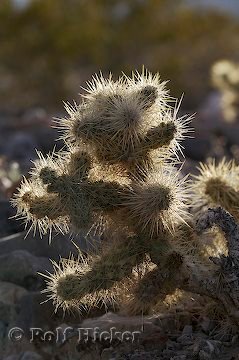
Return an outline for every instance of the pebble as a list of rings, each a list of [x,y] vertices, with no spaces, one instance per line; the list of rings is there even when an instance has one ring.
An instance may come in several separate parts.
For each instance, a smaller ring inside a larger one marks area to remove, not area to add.
[[[231,342],[232,345],[236,344],[239,342],[238,339],[239,341],[239,336],[238,335],[234,335]]]
[[[205,350],[200,350],[199,354],[198,355],[199,360],[210,360],[212,359],[212,355],[204,351]]]
[[[183,330],[182,332],[182,336],[190,336],[191,338],[193,331],[193,329],[191,325],[185,325]]]
[[[168,340],[166,345],[168,350],[180,350],[182,348],[182,344],[178,343],[175,341]]]
[[[193,338],[192,333],[193,335],[193,330],[191,325],[185,325],[182,332],[182,335],[177,338],[177,342],[181,343],[184,346],[193,344]]]

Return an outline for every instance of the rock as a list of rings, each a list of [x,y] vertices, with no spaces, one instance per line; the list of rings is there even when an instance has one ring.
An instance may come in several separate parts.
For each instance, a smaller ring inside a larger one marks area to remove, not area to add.
[[[177,340],[178,342],[182,344],[182,346],[189,346],[193,344],[193,342],[191,338],[187,336],[180,336]]]
[[[190,350],[192,355],[196,357],[197,356],[198,356],[200,360],[204,360],[211,359],[213,356],[218,355],[220,354],[220,350],[222,346],[222,343],[219,341],[203,339],[200,337],[198,337],[193,345],[189,350]]]
[[[180,343],[178,343],[175,341],[168,340],[166,345],[168,350],[175,350],[173,351],[178,350],[179,350],[183,347],[182,346]]]
[[[36,273],[39,271],[44,273],[47,269],[49,272],[52,268],[49,260],[45,258],[41,257],[36,257],[28,252],[24,250],[17,250],[8,254],[0,255],[0,281],[6,281],[23,286],[30,290],[35,290],[39,288],[43,285],[44,281],[42,277]]]
[[[0,302],[6,304],[12,305],[16,305],[21,299],[24,295],[28,294],[27,290],[20,286],[7,282],[0,282]]]
[[[54,307],[51,301],[41,304],[42,301],[46,300],[45,296],[39,292],[32,292],[22,297],[19,305],[20,309],[16,322],[16,326],[21,327],[24,331],[28,332],[30,328],[41,328],[45,331],[49,330],[49,329],[54,327],[57,316],[54,312]],[[27,334],[30,336],[32,334]]]
[[[212,359],[212,355],[203,350],[200,350],[199,354],[198,356],[199,360],[210,360]]]
[[[175,351],[174,350],[164,349],[162,352],[163,358],[171,359],[175,355]]]
[[[3,342],[7,334],[7,327],[5,322],[1,320],[0,321],[0,345],[4,343]]]
[[[236,333],[236,335],[234,335],[231,341],[232,346],[233,345],[238,343],[239,341],[238,342],[239,338],[239,337]]]
[[[95,351],[81,351],[83,352],[79,352],[79,359],[82,360],[91,360],[100,359],[100,355]]]
[[[18,354],[19,355],[10,355],[7,357],[2,360],[43,360],[43,357],[35,352],[31,351],[26,351],[26,352]]]
[[[23,352],[25,353],[21,356],[20,360],[43,360],[42,356],[36,353],[37,352],[28,351],[27,352]]]
[[[10,305],[11,304],[6,304],[2,302],[0,302],[0,318],[3,323],[7,325],[8,325],[12,318],[15,317],[16,313],[16,311],[15,307]]]
[[[165,349],[168,338],[165,334],[158,330],[158,331],[153,333],[149,335],[143,335],[143,337],[140,342],[144,347],[146,349],[152,349],[156,347],[159,351],[159,349],[161,350]]]
[[[2,360],[19,360],[19,355],[10,355],[6,357]]]
[[[15,234],[1,238],[0,239],[0,254],[8,254],[11,252],[18,250],[23,250],[27,251],[33,255],[40,257],[46,257],[58,261],[60,256],[64,258],[68,257],[70,253],[78,255],[78,251],[77,248],[70,239],[70,235],[65,235],[53,233],[51,242],[49,245],[49,235],[46,235],[41,238],[38,232],[34,235],[32,231],[26,236],[26,231],[21,233]],[[99,241],[98,239],[89,241],[86,240],[83,235],[78,235],[73,237],[74,242],[83,252],[86,251],[88,252],[91,248],[96,248]]]
[[[19,307],[20,309],[16,321],[16,325],[24,330],[30,337],[29,330],[31,328],[42,328],[45,332],[52,328],[52,331],[56,332],[56,328],[61,326],[61,323],[64,317],[65,324],[69,324],[70,328],[74,324],[79,324],[82,320],[78,314],[64,313],[62,309],[58,309],[55,313],[55,307],[51,301],[46,301],[46,295],[38,291],[36,292],[30,292],[26,295],[22,297],[19,303]],[[63,331],[65,326],[64,324],[62,331]]]
[[[221,341],[212,340],[210,339],[211,340],[206,340],[206,345],[207,343],[206,349],[210,354],[219,355],[221,351],[222,345]]]
[[[177,342],[178,342],[184,345],[190,345],[194,342],[192,342],[193,337],[193,333],[192,326],[190,325],[185,325],[181,336],[177,338]]]
[[[109,331],[114,328],[119,332],[123,333],[127,331],[128,332],[138,332],[134,335],[138,338],[142,336],[147,336],[152,334],[158,334],[160,329],[154,323],[154,318],[149,316],[145,316],[142,321],[142,316],[133,316],[131,317],[119,315],[109,312],[101,317],[96,318],[86,319],[81,323],[81,327],[86,328],[94,329],[99,328],[101,332],[105,331]],[[115,334],[115,331],[111,332],[114,339]]]
[[[183,330],[182,333],[183,336],[187,336],[191,337],[193,332],[192,326],[190,325],[185,325]]]
[[[159,359],[159,352],[156,350],[154,351],[147,352],[143,351],[138,351],[140,352],[135,351],[135,353],[129,357],[121,358],[123,359],[127,359],[129,358],[131,360],[144,360]],[[161,360],[161,357],[160,358]]]
[[[111,360],[114,352],[114,349],[111,347],[103,349],[103,351],[102,351],[100,359],[103,360]]]
[[[2,200],[1,202],[0,200],[0,215],[1,213],[0,220],[0,237],[2,237],[21,231],[24,229],[24,228],[19,221],[18,223],[15,219],[10,218],[15,215],[15,211],[8,201],[6,201]]]
[[[192,350],[192,354],[195,356],[199,354],[199,351],[203,348],[204,344],[204,340],[200,339],[202,338],[197,338],[192,346],[189,350]]]
[[[2,322],[6,325],[7,325],[17,317],[17,306],[16,306],[20,301],[22,297],[28,293],[25,289],[21,287],[11,283],[4,282],[0,282],[0,318]]]
[[[160,327],[162,330],[167,331],[171,333],[173,333],[175,330],[176,325],[175,316],[174,316],[170,314],[163,314],[158,316],[153,319],[153,324]]]
[[[203,332],[205,332],[207,334],[211,331],[216,327],[216,325],[215,321],[213,321],[207,317],[204,317],[200,323],[200,326]]]

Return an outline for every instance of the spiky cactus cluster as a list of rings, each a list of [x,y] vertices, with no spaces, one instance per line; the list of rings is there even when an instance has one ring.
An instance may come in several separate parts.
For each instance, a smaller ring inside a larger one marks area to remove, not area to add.
[[[47,274],[47,286],[46,291],[57,307],[81,309],[92,306],[124,303],[131,312],[148,311],[159,300],[165,299],[168,294],[173,294],[180,284],[185,288],[184,276],[188,277],[189,263],[194,264],[203,258],[195,260],[195,241],[190,242],[190,232],[196,236],[186,223],[194,223],[189,214],[189,207],[200,208],[204,199],[203,205],[222,205],[228,210],[234,209],[235,197],[231,195],[233,191],[237,191],[236,185],[227,175],[228,171],[237,175],[238,169],[233,163],[205,166],[201,168],[202,173],[190,186],[181,174],[179,163],[180,142],[189,130],[187,126],[190,120],[187,116],[178,117],[179,102],[171,98],[159,76],[143,71],[142,75],[137,73],[130,78],[124,75],[116,81],[96,76],[86,89],[86,95],[82,95],[80,104],[66,105],[68,116],[64,119],[59,119],[58,124],[65,142],[65,150],[44,157],[39,153],[39,158],[28,179],[24,179],[13,202],[17,209],[17,215],[32,223],[30,228],[45,233],[53,228],[62,232],[78,232],[82,230],[105,235],[97,254],[80,255],[78,259],[62,259],[59,264],[54,263],[54,274]],[[189,193],[194,200],[189,204]]]
[[[174,158],[180,148],[179,141],[183,138],[189,119],[185,117],[177,118],[178,106],[169,96],[164,83],[160,81],[159,76],[144,72],[133,74],[132,79],[124,76],[115,81],[96,76],[88,86],[80,104],[72,106],[66,105],[68,117],[57,121],[68,150],[55,154],[49,155],[45,158],[40,154],[29,179],[24,180],[14,201],[17,206],[18,214],[32,223],[30,228],[39,228],[41,233],[45,233],[53,227],[63,232],[84,230],[88,232],[92,230],[110,234],[107,244],[102,248],[100,256],[93,258],[87,268],[79,259],[76,266],[72,261],[62,261],[53,281],[57,286],[54,291],[56,301],[66,306],[80,302],[91,294],[108,292],[119,282],[124,281],[134,273],[134,268],[142,264],[149,253],[157,262],[171,251],[168,239],[172,237],[175,227],[187,217],[186,203],[187,193],[184,179],[174,165]],[[120,231],[122,235],[117,242],[115,234]]]
[[[239,168],[233,160],[227,162],[224,157],[217,165],[215,160],[211,160],[206,164],[200,164],[199,169],[199,174],[194,177],[194,181],[192,185],[192,191],[194,195],[192,201],[195,211],[202,211],[202,208],[220,206],[232,214],[235,218],[239,220]]]
[[[221,92],[221,106],[224,117],[226,121],[230,122],[234,122],[238,120],[239,116],[239,63],[234,62],[227,60],[221,60],[217,62],[212,66],[211,74],[212,80],[213,85]]]

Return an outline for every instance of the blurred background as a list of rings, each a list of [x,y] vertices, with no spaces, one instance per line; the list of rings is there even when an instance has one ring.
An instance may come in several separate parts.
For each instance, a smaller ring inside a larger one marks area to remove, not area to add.
[[[36,277],[36,271],[43,271],[50,267],[48,258],[58,259],[59,255],[66,256],[75,248],[60,235],[55,236],[52,247],[48,247],[48,240],[29,235],[25,242],[22,223],[9,218],[15,213],[9,202],[23,174],[27,174],[38,149],[45,154],[53,149],[58,133],[53,127],[53,117],[65,117],[63,101],[78,102],[81,88],[94,73],[101,71],[107,76],[111,70],[116,78],[122,71],[129,75],[132,70],[142,70],[142,65],[152,72],[160,72],[162,80],[171,80],[168,84],[172,96],[179,97],[184,94],[181,110],[182,114],[196,114],[192,124],[194,128],[194,139],[184,140],[185,158],[184,172],[194,172],[199,161],[205,161],[211,157],[219,159],[225,156],[239,161],[239,0],[53,0],[0,0],[0,341],[6,334],[11,321],[21,327],[44,326],[54,320],[52,304],[39,305],[43,280]],[[56,141],[56,149],[61,148],[63,143]]]
[[[141,69],[143,64],[152,71],[159,71],[163,79],[170,79],[170,87],[174,96],[180,96],[184,91],[185,95],[184,105],[189,109],[194,109],[205,97],[210,88],[209,75],[211,64],[220,58],[238,59],[239,3],[235,0],[127,0],[0,0],[0,37],[1,42],[0,55],[1,94],[0,98],[2,111],[22,112],[29,108],[38,107],[43,108],[47,111],[62,111],[62,100],[71,100],[76,98],[82,84],[95,72],[101,70],[105,73],[112,71],[116,77],[123,71],[127,73],[134,69]]]

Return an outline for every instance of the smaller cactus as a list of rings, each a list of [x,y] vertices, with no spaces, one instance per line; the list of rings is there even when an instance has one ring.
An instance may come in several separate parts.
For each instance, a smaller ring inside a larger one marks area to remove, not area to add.
[[[238,218],[239,214],[238,210],[239,206],[239,167],[235,165],[234,161],[227,162],[225,159],[222,159],[217,166],[214,160],[206,164],[201,164],[199,168],[200,175],[194,176],[195,181],[192,184],[191,190],[193,195],[192,204],[195,209],[199,210],[205,207],[221,206]]]
[[[221,92],[221,105],[222,111],[226,121],[230,122],[234,122],[238,120],[239,114],[239,63],[234,62],[226,60],[222,60],[217,62],[212,66],[211,75],[213,85]]]

